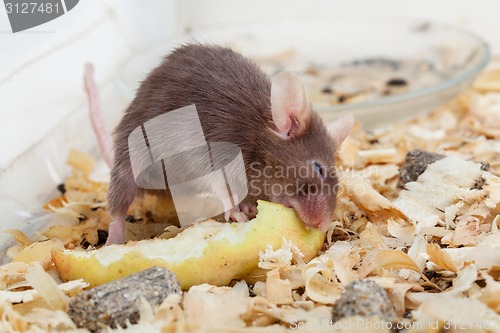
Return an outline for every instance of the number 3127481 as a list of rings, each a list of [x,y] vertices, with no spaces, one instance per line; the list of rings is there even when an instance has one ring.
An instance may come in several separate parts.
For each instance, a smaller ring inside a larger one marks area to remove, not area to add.
[[[8,1],[5,5],[8,14],[13,13],[20,14],[27,13],[25,14],[38,12],[41,13],[59,13],[60,7],[59,3],[54,4],[49,2],[46,3],[42,2],[34,2],[14,3],[10,3]]]

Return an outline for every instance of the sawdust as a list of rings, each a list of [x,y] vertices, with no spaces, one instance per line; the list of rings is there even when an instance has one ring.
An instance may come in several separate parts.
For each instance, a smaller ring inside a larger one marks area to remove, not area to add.
[[[357,124],[338,154],[340,185],[335,220],[327,234],[324,251],[309,262],[304,262],[298,249],[285,238],[280,249],[269,248],[260,254],[259,270],[231,286],[217,287],[206,285],[195,286],[181,296],[173,295],[155,309],[144,306],[139,324],[112,332],[286,332],[290,331],[319,332],[336,330],[366,332],[396,328],[379,317],[346,317],[336,322],[332,322],[332,308],[350,282],[369,279],[386,291],[398,317],[397,324],[411,332],[474,330],[478,332],[500,332],[500,117],[499,70],[482,75],[472,88],[453,101],[429,114],[392,127],[367,133]],[[33,241],[16,229],[10,232],[19,244],[8,251],[12,262],[0,267],[0,332],[86,332],[77,328],[64,311],[69,298],[81,292],[87,285],[84,281],[61,282],[48,255],[53,247],[92,249],[101,245],[103,236],[111,219],[106,210],[107,184],[91,181],[90,174],[95,161],[83,152],[72,151],[68,161],[74,171],[65,182],[66,192],[44,206],[65,222],[41,231]],[[142,229],[158,230],[158,223],[169,219],[171,207],[160,203],[157,198],[147,196],[134,202],[128,213],[135,222],[140,221]],[[427,167],[417,180],[398,186],[398,173],[407,153],[419,149],[446,156]],[[173,237],[179,231],[171,227],[161,237]]]

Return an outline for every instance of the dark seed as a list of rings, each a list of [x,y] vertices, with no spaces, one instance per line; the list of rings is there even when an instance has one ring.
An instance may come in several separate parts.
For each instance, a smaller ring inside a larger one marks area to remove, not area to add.
[[[407,86],[408,84],[406,80],[401,78],[394,78],[386,82],[386,85],[389,86],[396,87],[400,87]]]
[[[333,89],[332,91],[331,87],[325,87],[322,91],[322,93],[327,94],[331,94],[333,93]]]
[[[58,191],[62,194],[65,194],[66,192],[65,184],[63,183],[59,184],[57,187]]]

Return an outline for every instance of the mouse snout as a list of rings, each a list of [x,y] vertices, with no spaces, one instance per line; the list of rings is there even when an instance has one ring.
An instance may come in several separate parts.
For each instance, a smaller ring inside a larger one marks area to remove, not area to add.
[[[309,194],[309,195],[302,197],[295,198],[290,201],[290,205],[294,208],[304,223],[308,226],[323,231],[327,230],[331,223],[331,213],[328,208],[326,200],[326,196],[322,194]]]

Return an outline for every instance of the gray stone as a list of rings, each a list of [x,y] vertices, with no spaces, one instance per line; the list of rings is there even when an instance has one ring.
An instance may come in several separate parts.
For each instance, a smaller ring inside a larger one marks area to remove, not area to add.
[[[71,318],[79,328],[85,328],[92,332],[98,332],[103,328],[107,326],[115,328],[119,326],[125,327],[128,321],[132,324],[139,322],[140,314],[141,299],[146,300],[152,307],[161,304],[166,297],[171,294],[181,294],[180,286],[174,274],[166,269],[157,267],[154,267],[149,269],[103,285],[94,288],[83,292],[73,298],[68,307],[68,313]]]

